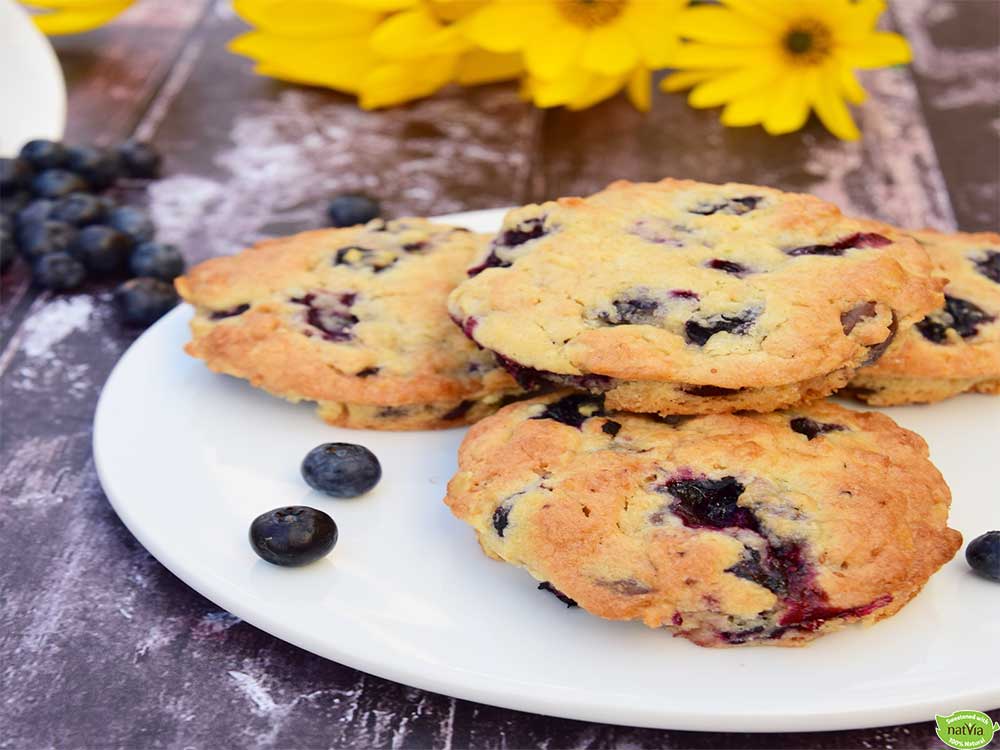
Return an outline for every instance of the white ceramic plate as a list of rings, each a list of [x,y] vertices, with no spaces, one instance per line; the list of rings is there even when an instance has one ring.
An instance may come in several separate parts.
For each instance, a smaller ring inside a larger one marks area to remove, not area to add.
[[[23,9],[10,0],[0,0],[0,102],[3,113],[0,117],[0,156],[12,156],[26,141],[36,138],[60,139],[63,135],[66,115],[66,91],[60,65],[47,39],[38,30]]]
[[[522,571],[483,556],[471,530],[454,518],[441,501],[464,430],[396,434],[338,429],[324,425],[307,405],[294,406],[269,397],[239,381],[214,374],[182,353],[190,310],[183,307],[171,313],[138,340],[113,370],[97,408],[94,452],[103,486],[122,520],[155,557],[200,593],[259,628],[322,656],[409,685],[490,704],[577,719],[665,728],[725,731],[806,731],[924,721],[959,708],[988,709],[1000,706],[1000,637],[1000,586],[973,576],[959,553],[899,615],[873,627],[848,629],[803,648],[704,649],[637,624],[608,622],[565,607]],[[1000,441],[1000,400],[967,395],[933,407],[894,409],[893,418],[924,435],[955,494],[951,523],[969,538],[1000,526],[995,450]],[[249,523],[258,513],[287,504],[309,504],[332,513],[340,528],[340,543],[327,559],[302,569],[279,569],[255,558],[246,540]],[[385,478],[369,496],[336,501],[309,491],[297,471],[307,450],[331,439],[365,444],[381,458]],[[501,212],[491,211],[449,217],[474,229],[496,229]]]

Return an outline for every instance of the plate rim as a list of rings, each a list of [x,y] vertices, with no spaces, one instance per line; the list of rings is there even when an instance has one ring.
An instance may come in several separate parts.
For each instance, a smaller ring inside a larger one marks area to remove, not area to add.
[[[654,713],[640,708],[625,712],[620,706],[601,705],[594,699],[574,698],[570,706],[563,699],[525,690],[505,677],[485,681],[474,673],[464,674],[447,664],[435,674],[420,670],[418,663],[401,664],[393,658],[383,660],[357,654],[320,639],[297,623],[285,624],[256,605],[256,599],[246,601],[231,593],[213,571],[196,570],[182,554],[157,542],[144,528],[116,489],[116,482],[105,458],[102,437],[107,427],[109,394],[131,358],[139,354],[160,329],[180,324],[180,318],[190,314],[188,305],[181,305],[144,332],[122,355],[108,376],[97,403],[93,428],[93,449],[96,472],[110,504],[127,528],[154,558],[196,592],[257,628],[320,657],[398,683],[452,697],[513,710],[576,720],[648,728],[688,731],[775,732],[834,731],[933,721],[933,715],[953,705],[961,708],[1000,705],[1000,684],[993,690],[971,690],[942,699],[907,700],[873,708],[794,714],[787,711],[762,712],[756,709],[742,712],[729,709],[727,713],[672,711],[668,705]],[[433,217],[437,220],[457,222],[481,220],[507,209],[487,209]]]

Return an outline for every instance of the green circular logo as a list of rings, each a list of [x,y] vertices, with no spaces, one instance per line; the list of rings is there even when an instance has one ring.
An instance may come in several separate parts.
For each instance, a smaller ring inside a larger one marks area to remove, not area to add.
[[[956,750],[978,750],[985,747],[993,740],[995,733],[1000,732],[1000,723],[994,722],[986,713],[970,710],[959,710],[947,716],[936,715],[936,734],[943,743]]]

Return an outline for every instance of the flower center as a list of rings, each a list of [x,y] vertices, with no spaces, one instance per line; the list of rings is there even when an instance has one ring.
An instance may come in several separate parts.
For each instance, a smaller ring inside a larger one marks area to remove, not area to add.
[[[815,65],[826,59],[832,50],[833,38],[829,28],[823,23],[810,19],[802,19],[791,26],[783,38],[783,46],[786,52],[795,62]]]
[[[587,28],[608,24],[621,14],[627,4],[628,0],[557,0],[557,6],[562,15],[572,23]]]

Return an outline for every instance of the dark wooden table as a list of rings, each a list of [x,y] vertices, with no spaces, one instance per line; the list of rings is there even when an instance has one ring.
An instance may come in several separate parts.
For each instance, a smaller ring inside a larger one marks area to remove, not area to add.
[[[147,196],[163,239],[179,243],[190,261],[233,251],[259,237],[318,226],[326,197],[348,189],[379,195],[390,214],[428,214],[498,206],[592,191],[615,178],[691,177],[708,181],[739,180],[819,193],[851,212],[910,225],[994,230],[999,224],[1000,6],[996,0],[897,0],[890,22],[908,36],[916,57],[914,66],[866,74],[871,99],[861,114],[863,141],[841,144],[813,124],[801,133],[773,139],[758,129],[724,130],[715,111],[692,111],[679,96],[658,95],[651,115],[638,114],[619,98],[582,113],[535,110],[520,102],[510,85],[449,92],[403,109],[363,113],[347,97],[255,77],[248,62],[227,53],[223,45],[243,27],[224,3],[204,0],[144,0],[108,28],[55,41],[70,92],[68,141],[107,144],[134,134],[153,140],[167,156],[166,179],[151,186]],[[877,729],[790,735],[714,734],[644,730],[543,717],[480,705],[397,685],[313,656],[243,623],[192,591],[150,557],[121,524],[102,495],[91,456],[91,424],[96,399],[111,367],[137,334],[116,322],[106,285],[63,297],[37,292],[19,267],[4,277],[0,302],[0,369],[3,409],[0,475],[0,674],[0,748],[520,748],[927,748],[940,747],[931,722]]]

